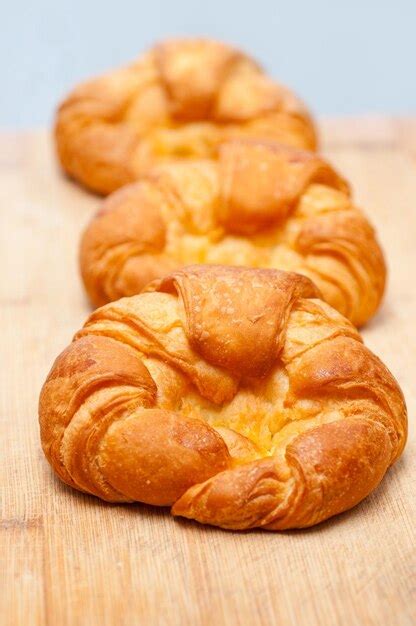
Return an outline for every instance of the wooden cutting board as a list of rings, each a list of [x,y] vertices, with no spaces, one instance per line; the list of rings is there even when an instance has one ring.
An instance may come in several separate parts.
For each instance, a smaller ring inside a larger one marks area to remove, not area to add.
[[[56,167],[48,133],[3,134],[0,138],[0,249],[1,411],[2,553],[6,558],[1,570],[1,618],[7,626],[206,625],[408,626],[416,624],[416,475],[414,421],[416,402],[416,119],[370,119],[324,120],[322,133],[325,152],[353,183],[358,201],[375,223],[386,252],[390,271],[389,289],[382,311],[364,331],[365,341],[386,362],[403,387],[409,405],[410,439],[404,456],[388,474],[378,490],[357,508],[311,530],[271,534],[261,531],[234,533],[173,519],[164,510],[143,506],[113,506],[74,492],[55,479],[40,450],[37,423],[37,400],[40,387],[56,355],[66,346],[89,312],[77,272],[77,243],[81,230],[100,201],[63,178]]]

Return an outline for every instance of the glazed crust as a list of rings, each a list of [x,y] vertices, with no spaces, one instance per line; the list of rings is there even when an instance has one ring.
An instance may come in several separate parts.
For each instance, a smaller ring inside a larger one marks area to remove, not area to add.
[[[379,307],[385,288],[386,270],[383,255],[373,229],[363,214],[352,202],[348,185],[332,167],[318,155],[270,142],[238,139],[220,145],[218,162],[205,160],[188,163],[172,163],[156,168],[145,178],[110,195],[85,231],[80,247],[80,264],[83,280],[92,303],[97,307],[121,297],[136,294],[151,280],[189,263],[227,264],[274,268],[299,272],[311,278],[318,286],[325,300],[358,326],[365,323]]]
[[[398,384],[381,361],[366,348],[352,324],[319,298],[318,290],[309,279],[293,273],[220,266],[190,266],[152,283],[144,293],[112,303],[94,312],[66,350],[58,357],[43,387],[40,398],[41,441],[46,456],[60,478],[77,489],[112,502],[138,501],[172,507],[172,514],[231,529],[261,527],[272,530],[310,526],[354,506],[376,487],[389,467],[400,455],[406,442],[407,422],[405,403]]]
[[[209,158],[215,157],[219,142],[235,136],[251,136],[274,139],[287,144],[315,150],[316,138],[313,122],[301,101],[285,88],[268,78],[254,61],[243,53],[217,41],[202,39],[179,39],[166,41],[156,46],[132,64],[81,85],[66,98],[57,112],[55,134],[58,155],[63,168],[70,176],[96,192],[107,194],[122,186],[139,178],[155,163],[172,159]]]

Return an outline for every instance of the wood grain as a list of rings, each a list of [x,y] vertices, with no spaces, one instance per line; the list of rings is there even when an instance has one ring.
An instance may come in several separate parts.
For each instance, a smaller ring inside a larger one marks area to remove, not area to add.
[[[68,489],[54,478],[40,450],[37,421],[37,400],[40,387],[55,357],[89,313],[77,273],[77,243],[80,231],[99,201],[63,178],[55,166],[50,139],[45,132],[0,136],[0,250],[1,408],[2,553],[6,565],[1,567],[1,618],[6,626],[35,625],[61,626],[206,625],[387,626],[409,626],[416,623],[416,476],[414,419],[416,403],[415,373],[416,317],[416,119],[367,118],[323,121],[324,150],[352,182],[359,202],[373,218],[385,248],[390,270],[389,290],[382,310],[364,332],[367,343],[388,365],[402,385],[409,405],[410,439],[403,459],[392,469],[378,490],[356,509],[311,530],[272,534],[264,532],[233,533],[173,519],[162,510],[143,506],[111,506]]]

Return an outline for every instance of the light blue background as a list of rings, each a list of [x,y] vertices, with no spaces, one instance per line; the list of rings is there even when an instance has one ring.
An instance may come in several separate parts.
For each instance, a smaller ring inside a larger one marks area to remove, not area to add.
[[[378,112],[409,113],[416,111],[416,0],[344,0],[281,1],[277,0],[146,0],[116,0],[111,2],[95,0],[9,0],[8,7],[4,3],[0,17],[0,126],[10,128],[34,127],[48,123],[58,100],[78,81],[134,58],[142,50],[153,42],[168,35],[195,34],[211,36],[229,41],[244,48],[260,60],[274,76],[292,86],[317,113],[350,114]]]

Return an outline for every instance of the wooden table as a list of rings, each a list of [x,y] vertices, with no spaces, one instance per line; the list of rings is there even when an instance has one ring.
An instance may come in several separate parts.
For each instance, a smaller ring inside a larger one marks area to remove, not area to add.
[[[311,530],[271,534],[266,532],[233,533],[171,518],[164,510],[143,506],[112,506],[72,491],[55,479],[40,450],[37,420],[37,398],[42,383],[53,361],[89,313],[77,271],[77,244],[80,231],[100,201],[61,177],[54,161],[50,138],[44,131],[0,136],[1,284],[0,288],[1,370],[2,517],[2,554],[6,554],[6,567],[1,567],[2,618],[7,626],[205,625],[408,626],[416,624],[416,481],[414,419],[416,404],[416,250],[416,119],[371,119],[323,120],[324,150],[354,185],[357,197],[376,225],[387,254],[390,271],[389,289],[383,309],[363,333],[368,344],[389,366],[403,387],[409,405],[410,439],[403,459],[389,472],[379,489],[357,508]]]

